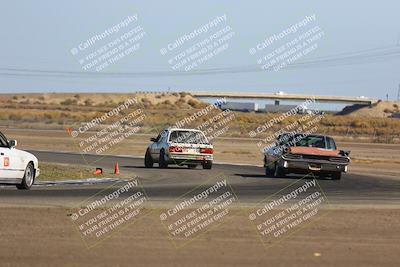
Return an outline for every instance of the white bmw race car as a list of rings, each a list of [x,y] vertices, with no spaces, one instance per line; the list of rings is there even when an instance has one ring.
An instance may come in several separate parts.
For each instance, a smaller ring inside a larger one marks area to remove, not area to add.
[[[30,189],[33,184],[35,180],[40,174],[40,170],[38,167],[38,159],[32,154],[15,148],[17,144],[17,140],[8,140],[0,131],[0,184],[15,184],[18,189]]]
[[[147,148],[144,163],[146,168],[152,168],[154,163],[158,163],[160,168],[167,168],[169,164],[184,165],[188,166],[190,168],[195,168],[199,165],[202,165],[203,169],[211,169],[213,161],[213,145],[211,145],[202,131],[193,129],[186,129],[172,128],[170,129],[166,129],[159,134],[158,137],[150,139],[153,143]]]

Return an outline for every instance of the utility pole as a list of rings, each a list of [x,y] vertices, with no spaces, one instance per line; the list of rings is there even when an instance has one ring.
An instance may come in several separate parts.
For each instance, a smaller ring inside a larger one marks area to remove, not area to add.
[[[399,86],[398,90],[397,99],[398,103],[400,100],[400,83],[399,81]]]

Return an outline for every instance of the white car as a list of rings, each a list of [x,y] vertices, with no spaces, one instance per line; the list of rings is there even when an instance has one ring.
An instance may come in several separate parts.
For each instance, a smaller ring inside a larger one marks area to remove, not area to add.
[[[154,163],[158,163],[160,168],[167,168],[169,164],[184,165],[188,166],[190,168],[195,168],[199,165],[202,165],[203,169],[211,169],[213,161],[213,145],[211,145],[202,131],[193,129],[187,129],[172,128],[163,130],[156,138],[150,138],[153,143],[147,148],[144,163],[146,168],[150,168],[153,167]]]
[[[15,184],[18,189],[22,189],[29,190],[34,183],[35,179],[39,176],[40,170],[38,167],[38,160],[35,156],[30,153],[20,150],[16,149],[17,144],[17,140],[8,140],[0,131],[0,184]]]

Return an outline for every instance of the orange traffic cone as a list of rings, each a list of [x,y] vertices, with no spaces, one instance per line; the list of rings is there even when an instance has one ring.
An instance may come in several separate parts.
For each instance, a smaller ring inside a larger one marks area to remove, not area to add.
[[[115,173],[115,175],[119,175],[120,173],[118,161],[115,165],[114,175]]]
[[[102,168],[96,168],[96,171],[92,174],[96,175],[100,175],[104,173],[103,172]]]

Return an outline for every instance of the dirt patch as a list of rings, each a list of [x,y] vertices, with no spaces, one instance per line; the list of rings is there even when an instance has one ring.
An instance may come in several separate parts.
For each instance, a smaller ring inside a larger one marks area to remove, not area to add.
[[[262,245],[253,227],[244,215],[236,215],[230,220],[180,249],[174,247],[159,220],[157,210],[138,222],[131,225],[89,251],[83,243],[79,234],[70,222],[67,208],[33,207],[29,208],[17,207],[1,207],[0,211],[2,215],[0,222],[0,257],[2,266],[150,266],[297,266],[398,266],[400,262],[399,250],[400,246],[400,209],[347,209],[333,210],[317,222],[307,226],[278,245],[267,249]]]
[[[400,102],[395,102],[389,101],[385,102],[381,101],[371,106],[355,105],[344,108],[338,115],[348,115],[356,117],[367,118],[384,118],[397,117],[400,112]]]

